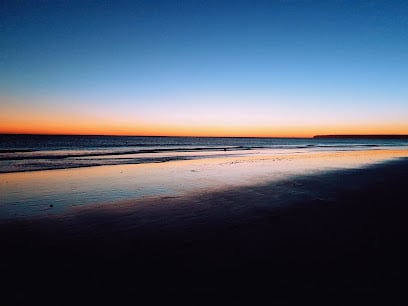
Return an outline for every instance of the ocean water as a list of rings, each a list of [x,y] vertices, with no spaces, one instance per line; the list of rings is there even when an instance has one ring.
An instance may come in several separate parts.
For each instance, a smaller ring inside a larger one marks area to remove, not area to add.
[[[0,173],[5,173],[42,170],[74,168],[109,165],[156,163],[177,160],[184,160],[226,156],[257,154],[267,150],[272,150],[277,154],[284,154],[301,153],[317,151],[341,151],[391,148],[408,148],[408,139],[322,139],[300,138],[227,138],[187,137],[152,137],[118,136],[22,135],[0,135]]]

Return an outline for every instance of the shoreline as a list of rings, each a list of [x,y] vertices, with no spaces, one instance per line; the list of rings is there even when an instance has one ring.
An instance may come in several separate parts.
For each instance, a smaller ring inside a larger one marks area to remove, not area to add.
[[[128,165],[114,165],[95,167],[0,174],[0,192],[3,196],[0,208],[0,222],[9,219],[24,218],[36,216],[59,215],[81,207],[100,207],[105,203],[109,205],[119,202],[152,199],[167,197],[188,197],[203,193],[209,193],[238,188],[251,188],[260,184],[272,183],[306,174],[321,174],[327,171],[364,167],[390,160],[408,156],[408,150],[366,150],[362,151],[330,152],[321,152],[290,154],[259,154],[189,160],[170,161],[165,163],[159,163]]]
[[[317,174],[305,174],[277,182],[202,194],[188,198],[163,198],[152,206],[136,209],[125,205],[116,209],[89,209],[65,218],[46,218],[0,223],[2,252],[1,273],[7,281],[5,293],[11,305],[39,304],[48,299],[58,299],[63,305],[82,297],[91,301],[118,300],[176,298],[209,301],[216,297],[227,302],[262,302],[267,301],[298,304],[306,299],[327,299],[332,304],[361,304],[361,301],[382,302],[392,306],[406,301],[407,272],[405,244],[408,231],[406,224],[406,183],[408,179],[408,158],[396,160],[359,169],[338,170]]]

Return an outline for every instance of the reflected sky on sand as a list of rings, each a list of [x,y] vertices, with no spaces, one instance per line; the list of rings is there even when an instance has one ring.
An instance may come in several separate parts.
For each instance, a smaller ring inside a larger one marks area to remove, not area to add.
[[[63,213],[75,207],[80,207],[126,200],[138,200],[146,198],[179,196],[216,191],[236,187],[253,185],[285,179],[294,175],[318,173],[322,171],[348,168],[359,167],[400,157],[408,156],[408,150],[367,150],[352,152],[327,152],[303,153],[280,155],[265,151],[263,154],[201,159],[197,160],[185,160],[162,163],[104,166],[84,168],[40,171],[0,174],[0,219],[4,220],[24,217],[53,215]]]

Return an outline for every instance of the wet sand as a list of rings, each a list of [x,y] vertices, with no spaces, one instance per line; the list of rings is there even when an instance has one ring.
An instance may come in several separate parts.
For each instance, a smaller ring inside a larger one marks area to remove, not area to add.
[[[305,174],[318,174],[329,170],[358,168],[401,157],[408,157],[408,149],[377,149],[376,150],[296,152],[289,150],[268,150],[250,151],[246,154],[230,156],[220,156],[208,158],[130,165],[114,165],[94,167],[8,173],[0,173],[0,223],[8,219],[12,220],[51,215],[56,217],[61,214],[77,213],[77,209],[99,207],[105,204],[110,207],[116,207],[118,202],[128,201],[132,206],[145,205],[147,199],[169,198],[176,197],[180,199],[201,194],[218,192],[233,189],[246,189],[254,186],[283,180]]]
[[[294,176],[280,181],[209,192],[203,192],[183,197],[167,197],[144,199],[135,205],[125,202],[78,210],[73,213],[50,217],[38,217],[0,223],[2,298],[9,305],[75,304],[98,304],[104,302],[119,304],[125,301],[135,304],[186,302],[191,305],[202,304],[304,304],[308,301],[322,301],[330,305],[402,305],[408,302],[407,254],[406,245],[408,235],[407,212],[408,158],[401,159],[360,169],[333,170],[322,173]]]

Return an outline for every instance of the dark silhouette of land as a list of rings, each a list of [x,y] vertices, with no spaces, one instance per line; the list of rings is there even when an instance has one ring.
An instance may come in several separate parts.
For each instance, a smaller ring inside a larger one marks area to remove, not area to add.
[[[186,199],[162,199],[144,206],[135,206],[125,209],[99,211],[95,209],[69,217],[34,219],[0,224],[1,261],[0,265],[2,305],[43,305],[46,301],[56,305],[93,305],[103,303],[122,305],[125,300],[133,305],[183,303],[194,305],[254,305],[258,304],[277,305],[304,305],[310,302],[323,301],[328,305],[407,305],[408,279],[407,221],[408,211],[407,201],[408,158],[363,169],[335,171],[320,175],[308,175],[277,183],[202,195]]]
[[[408,139],[408,135],[380,135],[382,134],[376,135],[355,135],[351,134],[349,135],[345,134],[343,135],[340,134],[336,135],[317,135],[312,138],[319,139],[343,139],[341,138],[348,139],[392,139],[390,140],[399,139]]]

